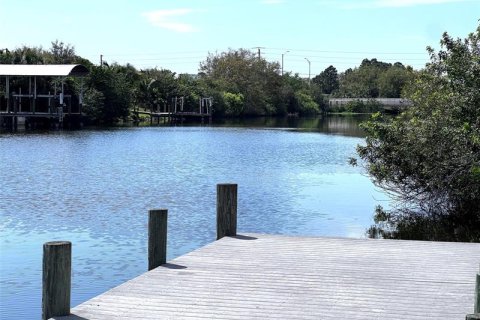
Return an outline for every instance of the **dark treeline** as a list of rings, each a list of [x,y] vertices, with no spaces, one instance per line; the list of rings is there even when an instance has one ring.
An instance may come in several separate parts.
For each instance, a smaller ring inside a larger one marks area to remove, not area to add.
[[[213,97],[214,105],[214,116],[275,116],[291,114],[302,115],[314,114],[327,111],[328,97],[358,97],[365,98],[388,97],[399,97],[405,84],[413,76],[413,70],[400,63],[391,64],[369,59],[363,60],[359,67],[339,73],[334,66],[330,66],[310,81],[296,74],[286,73],[282,76],[279,63],[267,61],[244,49],[232,50],[217,54],[211,54],[201,63],[197,74],[177,74],[173,71],[162,69],[148,69],[138,70],[130,64],[122,65],[104,62],[102,66],[95,65],[88,60],[76,55],[74,47],[56,40],[48,50],[36,47],[21,47],[11,50],[5,49],[0,52],[0,64],[84,64],[91,72],[82,83],[84,94],[84,113],[93,123],[108,125],[114,124],[121,119],[126,120],[133,116],[131,112],[134,108],[142,108],[148,110],[165,110],[174,97],[184,97],[184,111],[193,111],[198,109],[199,99],[203,97]],[[69,78],[66,82],[66,91],[78,95],[81,85],[79,79]],[[54,82],[47,80],[43,87],[53,91]],[[0,82],[0,94],[5,93],[4,82]]]

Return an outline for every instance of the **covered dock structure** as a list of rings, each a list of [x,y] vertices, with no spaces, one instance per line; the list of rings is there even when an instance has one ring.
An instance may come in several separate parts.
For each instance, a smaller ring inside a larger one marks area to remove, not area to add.
[[[23,128],[33,128],[37,125],[56,127],[62,127],[65,120],[71,123],[76,120],[80,121],[83,101],[83,80],[79,81],[79,87],[75,91],[72,85],[67,83],[70,77],[85,77],[89,72],[85,66],[78,64],[52,65],[32,65],[0,64],[0,129],[16,131]]]

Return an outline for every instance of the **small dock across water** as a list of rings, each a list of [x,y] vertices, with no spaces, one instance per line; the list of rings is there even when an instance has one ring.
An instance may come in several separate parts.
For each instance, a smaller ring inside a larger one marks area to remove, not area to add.
[[[165,263],[160,257],[160,265],[134,279],[129,281],[71,309],[70,316],[52,318],[57,319],[290,319],[348,319],[423,320],[427,319],[444,320],[462,320],[474,311],[475,289],[480,257],[480,243],[458,243],[286,236],[245,233],[236,236],[236,185],[233,195],[224,197],[217,187],[217,241]],[[151,219],[149,225],[149,241],[157,242],[160,246],[149,245],[149,254],[165,247],[165,237],[159,240],[152,240]],[[160,225],[160,229],[166,230],[166,211],[164,221],[152,223]],[[226,221],[221,215],[229,210]]]
[[[194,110],[189,110],[191,111],[184,110],[184,97],[173,97],[171,105],[164,105],[162,111],[159,105],[156,110],[152,109],[149,110],[145,109],[143,111],[139,108],[131,112],[138,117],[141,116],[145,116],[150,117],[150,123],[154,124],[155,122],[159,125],[162,118],[164,123],[183,123],[184,120],[189,119],[200,119],[202,125],[207,118],[210,125],[212,121],[212,112],[213,98],[210,97],[206,98],[205,97],[199,98],[199,106],[198,111]]]

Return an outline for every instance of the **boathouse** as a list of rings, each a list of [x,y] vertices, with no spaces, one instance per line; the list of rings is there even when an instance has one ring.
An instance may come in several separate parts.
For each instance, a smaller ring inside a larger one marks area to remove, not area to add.
[[[81,119],[84,87],[82,78],[90,73],[85,66],[79,64],[57,65],[30,65],[0,64],[0,128],[15,131],[24,128],[33,128],[37,126],[62,127],[65,121],[71,125],[75,122],[80,123]],[[81,77],[75,81],[73,77]]]

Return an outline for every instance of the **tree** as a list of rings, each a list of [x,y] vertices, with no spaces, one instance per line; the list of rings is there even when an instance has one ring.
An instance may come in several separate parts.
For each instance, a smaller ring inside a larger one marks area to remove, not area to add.
[[[163,109],[167,104],[171,103],[172,98],[178,95],[178,87],[175,73],[169,70],[163,69],[147,69],[142,72],[142,76],[137,86],[137,99],[139,104],[152,111],[157,111],[157,109]]]
[[[330,94],[335,91],[338,90],[339,86],[338,74],[337,69],[333,66],[331,65],[328,67],[318,75],[312,79],[312,82],[320,86],[321,89],[324,94]]]
[[[23,46],[16,49],[8,55],[10,61],[4,63],[19,64],[44,64],[46,55],[45,51],[40,47],[29,47]]]
[[[253,52],[243,49],[232,50],[216,55],[210,54],[205,61],[200,64],[200,74],[208,86],[218,92],[227,92],[233,94],[240,94],[244,97],[243,100],[242,115],[267,115],[277,113],[276,104],[276,98],[280,90],[282,82],[279,72],[279,64],[267,62],[264,58],[258,58]],[[226,109],[219,111],[229,115]]]
[[[298,91],[296,92],[295,93],[295,101],[300,114],[306,115],[310,115],[319,113],[320,111],[319,106],[314,100],[308,91]]]
[[[237,116],[243,113],[244,103],[244,99],[243,95],[239,93],[237,94],[232,93],[228,92],[224,92],[223,95],[223,100],[225,104],[225,112],[230,115],[234,115]]]
[[[411,79],[412,67],[406,67],[402,64],[398,62],[392,64],[379,61],[375,59],[364,59],[358,68],[348,69],[338,77],[340,78],[339,88],[335,94],[342,97],[361,98],[375,98],[380,97],[399,98],[405,84]]]
[[[51,43],[50,55],[48,63],[55,64],[70,64],[75,63],[76,60],[75,49],[71,44],[65,44],[59,40],[55,40],[55,41]]]
[[[413,70],[410,68],[406,68],[402,63],[396,63],[389,68],[379,76],[378,82],[379,90],[379,96],[389,98],[400,98],[403,89],[406,84],[409,83],[413,75]]]
[[[184,111],[198,111],[199,105],[199,101],[201,97],[209,97],[209,96],[205,89],[200,85],[200,81],[195,76],[188,74],[179,74],[177,80],[178,92],[179,96],[184,97]]]
[[[465,241],[480,241],[480,76],[480,25],[474,33],[470,34],[465,40],[453,39],[446,33],[442,37],[441,44],[442,48],[438,53],[428,47],[431,62],[426,67],[405,90],[405,97],[413,101],[413,106],[398,117],[391,119],[376,115],[363,126],[367,132],[366,145],[357,147],[359,157],[365,161],[365,165],[375,184],[381,187],[393,196],[394,202],[391,209],[377,208],[375,219],[376,224],[370,229],[370,235],[394,238]]]
[[[85,96],[85,106],[84,110],[87,116],[92,120],[97,123],[112,125],[120,119],[126,119],[129,115],[134,90],[131,79],[132,66],[123,67],[115,64],[108,67],[102,66],[96,67],[92,67],[89,78],[87,80],[88,87]]]
[[[282,78],[283,82],[278,96],[280,101],[279,101],[278,105],[289,114],[300,114],[302,111],[301,106],[302,102],[300,101],[308,91],[309,89],[308,83],[297,74],[293,75],[289,73],[285,73]],[[316,88],[316,85],[312,86]],[[302,94],[298,93],[302,92]]]

